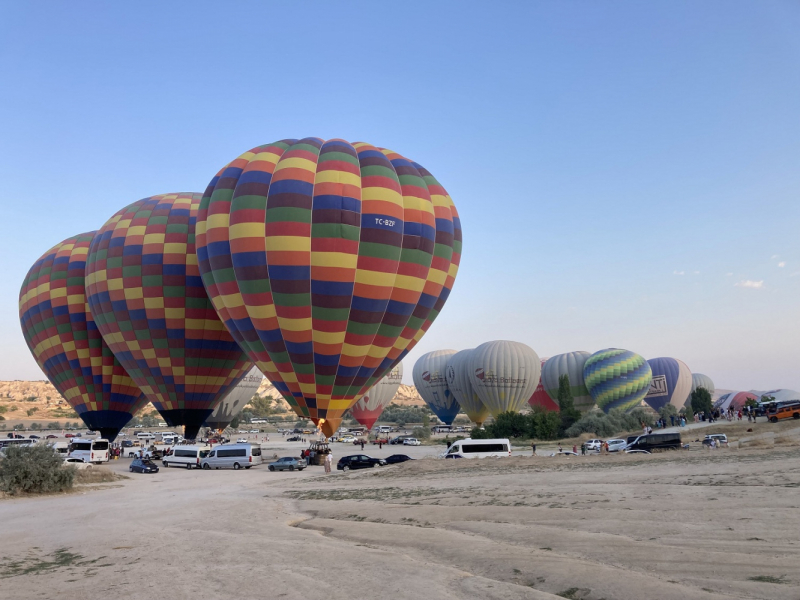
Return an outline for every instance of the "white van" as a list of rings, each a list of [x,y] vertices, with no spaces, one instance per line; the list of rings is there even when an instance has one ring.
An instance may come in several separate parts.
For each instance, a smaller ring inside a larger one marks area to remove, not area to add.
[[[88,439],[72,438],[68,450],[68,457],[80,459],[87,463],[109,462],[109,450],[110,444],[108,440],[102,438],[94,440]]]
[[[261,446],[247,443],[236,443],[234,444],[224,444],[213,449],[205,458],[201,460],[201,465],[203,469],[212,469],[229,468],[238,469],[242,468],[249,469],[253,466],[262,464]]]
[[[136,437],[141,440],[142,439],[155,439],[155,434],[148,432],[137,432]]]
[[[201,462],[211,451],[211,447],[206,445],[182,445],[180,446],[175,446],[171,455],[162,457],[162,463],[165,468],[170,466],[183,467],[190,469],[195,468],[200,468]]]
[[[380,426],[377,428],[377,432],[382,434],[391,433],[392,431],[392,427],[390,426]]]
[[[511,445],[509,439],[475,439],[467,438],[453,443],[444,454],[444,458],[475,458],[498,457],[506,457],[511,456]]]

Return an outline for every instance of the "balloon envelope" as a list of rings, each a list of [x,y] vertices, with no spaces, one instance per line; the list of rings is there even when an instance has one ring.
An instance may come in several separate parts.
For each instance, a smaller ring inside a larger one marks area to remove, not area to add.
[[[185,425],[185,437],[192,439],[220,400],[252,367],[217,316],[201,282],[195,250],[195,222],[201,194],[182,193],[156,196],[138,201],[117,212],[97,233],[90,248],[86,268],[88,301],[99,330],[119,361],[170,426]]]
[[[559,379],[563,374],[569,377],[570,386],[575,408],[582,412],[586,412],[593,408],[595,403],[585,384],[583,373],[586,361],[590,357],[590,352],[576,351],[550,357],[543,366],[542,375],[542,382],[545,390],[557,407],[557,403],[559,384]]]
[[[683,407],[687,396],[691,392],[692,384],[692,375],[687,365],[678,359],[666,357],[647,360],[651,368],[652,378],[650,388],[645,398],[645,402],[656,411],[671,403],[677,410]]]
[[[448,388],[471,421],[480,427],[490,413],[476,393],[470,377],[471,367],[471,356],[472,350],[463,350],[449,357],[446,368],[446,378]]]
[[[203,426],[218,430],[224,430],[253,398],[262,382],[264,377],[257,367],[253,367],[239,382],[238,384],[229,390],[206,420]]]
[[[414,383],[419,394],[443,423],[450,425],[460,410],[460,406],[448,387],[446,377],[446,369],[448,361],[457,352],[453,350],[439,350],[425,354],[415,363],[412,373]]]
[[[763,392],[760,396],[760,400],[763,402],[768,401],[768,398],[771,398],[778,402],[782,402],[794,400],[800,400],[800,392],[788,389],[776,389]]]
[[[650,388],[651,378],[651,368],[645,359],[636,353],[626,350],[612,348],[593,353],[587,360],[584,369],[584,379],[587,387],[598,407],[607,413],[616,408],[628,410],[639,406]]]
[[[19,304],[20,319],[25,340],[40,367],[54,386],[91,430],[99,430],[104,438],[112,441],[137,411],[147,403],[147,399],[114,356],[102,337],[86,304],[85,269],[87,253],[95,231],[68,238],[44,254],[28,272],[20,293]]]
[[[759,396],[751,392],[737,391],[722,395],[714,404],[712,408],[726,411],[731,408],[735,411],[742,409],[746,404],[748,400],[759,401]]]
[[[706,375],[699,373],[692,373],[692,384],[691,389],[683,406],[689,406],[691,401],[691,393],[700,387],[702,387],[707,390],[713,398],[715,391],[715,386],[713,380]]]
[[[434,321],[450,293],[460,260],[461,228],[455,206],[446,191],[426,169],[394,152],[363,143],[308,138],[284,140],[252,149],[231,162],[212,180],[204,196],[198,222],[198,254],[205,287],[228,330],[300,416],[313,419],[329,437],[337,428],[343,413],[410,351]]]
[[[527,345],[517,342],[500,340],[488,342],[480,345],[472,352],[470,372],[471,381],[478,396],[493,416],[509,411],[519,411],[528,402],[540,380],[541,372],[541,360],[534,350]]]
[[[550,396],[545,389],[544,384],[544,367],[549,358],[541,358],[542,375],[540,377],[539,383],[530,399],[527,402],[533,407],[539,407],[551,411],[559,411],[560,409],[558,402],[552,398]]]
[[[401,362],[363,395],[350,410],[353,417],[359,424],[371,430],[383,411],[392,401],[402,383],[403,371],[403,366]]]

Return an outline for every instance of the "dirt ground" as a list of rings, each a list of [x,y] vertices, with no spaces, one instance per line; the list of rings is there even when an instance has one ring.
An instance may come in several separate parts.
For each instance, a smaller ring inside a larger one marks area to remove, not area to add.
[[[640,455],[549,457],[447,461],[428,458],[389,467],[325,476],[319,466],[300,473],[270,473],[264,466],[246,471],[191,471],[170,468],[152,476],[127,473],[128,460],[114,461],[108,468],[129,478],[85,486],[68,495],[0,500],[0,597],[12,599],[57,598],[225,598],[348,599],[378,595],[393,598],[642,600],[754,598],[796,600],[800,595],[800,449],[796,436],[783,435],[767,446]]]

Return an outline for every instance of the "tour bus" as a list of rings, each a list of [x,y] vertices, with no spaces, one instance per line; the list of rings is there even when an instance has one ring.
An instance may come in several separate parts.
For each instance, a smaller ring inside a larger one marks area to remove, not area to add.
[[[180,445],[175,446],[171,454],[162,458],[162,463],[164,467],[174,466],[183,467],[190,469],[195,468],[200,468],[201,460],[207,456],[211,450],[211,446],[205,445]]]
[[[108,440],[102,438],[93,440],[73,438],[69,448],[68,457],[81,459],[87,463],[100,463],[109,461],[109,450],[110,444]]]
[[[432,432],[435,433],[451,433],[453,429],[452,426],[446,425],[437,425],[432,428]]]
[[[14,438],[12,439],[0,439],[0,455],[2,455],[6,448],[14,446],[15,447],[34,447],[36,440],[32,439],[26,439]]]
[[[443,456],[446,458],[475,458],[498,457],[506,457],[511,456],[511,445],[509,439],[468,439],[458,440],[451,445]]]
[[[260,465],[262,462],[261,446],[247,443],[237,443],[235,444],[225,444],[214,448],[206,457],[201,460],[201,467],[206,470],[210,469],[231,468],[237,470],[241,468],[249,469],[253,466]]]

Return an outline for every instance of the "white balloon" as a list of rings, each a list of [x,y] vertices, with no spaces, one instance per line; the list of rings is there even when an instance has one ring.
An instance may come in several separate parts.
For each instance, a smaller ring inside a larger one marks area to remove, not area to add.
[[[446,370],[446,377],[448,387],[461,407],[473,423],[479,426],[485,421],[489,414],[488,408],[483,403],[475,391],[470,378],[471,364],[471,354],[473,350],[463,350],[451,356],[447,363]]]
[[[456,354],[456,350],[438,350],[426,354],[419,358],[415,364],[412,372],[414,383],[418,392],[440,420],[450,425],[461,408],[449,389],[446,380],[446,368],[448,361],[452,355]]]
[[[502,340],[489,342],[480,345],[471,354],[470,380],[475,390],[481,400],[493,416],[509,411],[518,411],[525,406],[538,385],[541,374],[541,360],[533,349],[522,343]]]
[[[210,416],[205,421],[204,426],[214,429],[223,429],[228,426],[235,417],[241,413],[245,405],[247,405],[256,393],[264,378],[264,376],[257,367],[253,367],[241,381],[227,393],[216,407]]]

